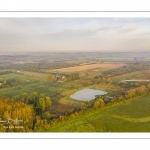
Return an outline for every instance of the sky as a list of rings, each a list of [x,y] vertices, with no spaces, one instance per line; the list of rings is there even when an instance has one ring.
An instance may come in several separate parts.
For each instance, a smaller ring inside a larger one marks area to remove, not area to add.
[[[0,53],[7,52],[83,52],[87,51],[100,52],[126,52],[130,51],[134,52],[139,51],[150,51],[150,18],[0,18]]]

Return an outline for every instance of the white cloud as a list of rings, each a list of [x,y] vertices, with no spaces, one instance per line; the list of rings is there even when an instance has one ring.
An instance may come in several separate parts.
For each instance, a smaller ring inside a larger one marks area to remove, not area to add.
[[[150,19],[130,18],[121,19],[119,18],[69,18],[59,18],[61,19],[53,18],[54,19],[48,18],[41,18],[43,19],[37,18],[25,19],[21,18],[16,19],[10,18],[12,19],[0,19],[0,51],[23,51],[21,50],[28,51],[45,50],[49,51],[54,49],[59,51],[70,50],[82,51],[91,50],[110,50],[114,51],[135,50],[143,49],[147,50],[150,49]]]

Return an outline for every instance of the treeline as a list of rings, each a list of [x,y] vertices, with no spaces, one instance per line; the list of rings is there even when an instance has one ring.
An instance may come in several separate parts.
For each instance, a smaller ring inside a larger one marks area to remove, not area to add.
[[[38,63],[34,62],[36,63],[32,63],[16,64],[10,64],[5,66],[5,69],[11,69],[20,70],[27,71],[38,72],[42,72],[42,70],[46,70],[57,69],[67,67],[71,67],[76,65],[76,63],[59,62],[54,62],[48,63],[36,62]]]
[[[40,118],[38,119],[37,117],[37,121],[35,125],[34,132],[37,132],[44,131],[42,132],[49,131],[49,128],[54,127],[52,126],[58,125],[66,121],[76,118],[85,114],[89,112],[95,111],[95,109],[89,108],[85,110],[80,110],[79,112],[75,112],[69,115],[65,116],[60,116],[59,118],[51,120],[52,121],[48,121],[44,119],[45,120],[41,120]]]
[[[0,71],[0,75],[9,74],[13,72],[11,71],[2,71],[1,73]]]
[[[45,120],[37,119],[37,121],[35,125],[34,131],[36,132],[45,131],[43,132],[48,131],[49,131],[49,129],[56,125],[58,125],[66,121],[68,121],[78,117],[83,116],[83,115],[94,111],[99,109],[103,109],[103,108],[107,107],[107,105],[102,98],[99,98],[95,100],[95,101],[92,106],[87,108],[86,109],[85,104],[89,102],[88,101],[82,102],[81,105],[80,109],[77,113],[77,111],[72,113],[72,114],[60,116],[59,118],[48,121],[44,119]],[[83,128],[79,130],[82,132],[87,131],[91,131],[91,128],[88,129],[85,125],[85,127],[81,127]]]
[[[29,132],[34,131],[34,129],[35,125],[38,120],[46,120],[46,121],[51,119],[51,115],[49,109],[52,104],[50,97],[43,95],[45,94],[40,94],[36,92],[32,92],[34,93],[23,93],[22,95],[16,96],[10,99],[2,98],[0,98],[0,131],[3,132]],[[23,122],[20,124],[19,120]]]
[[[41,117],[39,118],[45,119],[49,119],[51,118],[51,114],[50,113],[49,108],[52,104],[51,98],[48,96],[43,95],[45,94],[41,94],[37,92],[32,92],[34,93],[22,93],[24,94],[14,96],[11,100],[12,102],[21,101],[33,107],[35,114],[35,116],[38,115]]]
[[[146,63],[145,64],[143,63],[139,64],[131,64],[127,66],[123,66],[119,68],[106,71],[102,73],[99,77],[105,77],[106,78],[120,75],[130,73],[132,72],[145,70],[150,69],[150,65]]]
[[[127,91],[125,97],[128,99],[133,98],[138,96],[142,96],[146,95],[150,93],[150,84],[146,85],[143,85],[139,87],[131,89]]]
[[[74,73],[67,75],[67,81],[77,80],[80,79],[79,73]]]
[[[116,103],[125,101],[124,102],[127,100],[138,97],[139,96],[144,96],[148,94],[150,94],[150,84],[146,85],[144,85],[134,88],[127,90],[122,92],[122,95],[115,97],[113,97],[112,101],[111,99],[111,103]]]
[[[79,73],[72,73],[67,75],[65,74],[52,74],[54,75],[50,74],[46,77],[49,79],[54,79],[55,77],[55,81],[71,81],[80,79],[80,77]]]

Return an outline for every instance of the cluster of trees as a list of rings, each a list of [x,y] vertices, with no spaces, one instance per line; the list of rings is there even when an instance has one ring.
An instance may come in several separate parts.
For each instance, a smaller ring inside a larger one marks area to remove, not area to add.
[[[16,96],[15,96],[10,100],[13,101],[21,101],[33,107],[34,111],[35,111],[35,115],[39,115],[43,120],[43,118],[46,119],[50,119],[51,117],[49,110],[49,108],[52,104],[51,98],[48,96],[43,95],[45,94],[41,94],[37,92],[32,92],[34,93],[24,93],[20,95]]]
[[[100,78],[95,77],[96,81],[96,83],[102,83],[111,84],[113,81],[112,82],[111,78],[107,77],[98,77]]]
[[[0,87],[6,87],[7,85],[7,81],[5,80],[1,82],[0,83]]]
[[[67,79],[67,76],[64,74],[55,74],[55,81],[63,81]]]
[[[111,77],[120,75],[133,72],[138,71],[140,71],[150,69],[150,65],[146,63],[144,64],[145,63],[142,63],[138,64],[133,64],[125,66],[123,66],[119,68],[106,71],[101,74],[100,77]]]
[[[46,122],[51,119],[51,115],[49,111],[49,109],[52,104],[50,97],[46,96],[43,95],[45,94],[40,94],[36,92],[34,92],[30,94],[26,93],[23,93],[22,95],[14,97],[11,99],[0,98],[0,131],[3,132],[29,132],[34,131],[35,124],[41,124],[41,122]],[[19,121],[20,120],[22,121],[21,125]]]
[[[126,82],[116,81],[115,83],[120,86],[124,88],[128,88],[137,87],[144,84],[147,84],[147,82]]]
[[[67,81],[77,80],[80,79],[79,73],[74,73],[67,75]]]
[[[71,81],[80,79],[79,73],[72,73],[67,75],[65,74],[55,74],[55,76],[53,75],[51,74],[50,76],[50,74],[46,77],[49,79],[54,79],[54,76],[56,81],[59,81],[57,80],[66,81]]]
[[[0,75],[9,74],[13,72],[11,71],[2,71],[1,70]]]
[[[89,108],[85,110],[80,110],[79,112],[75,112],[69,115],[65,116],[60,116],[59,118],[51,120],[52,121],[48,121],[44,119],[43,120],[39,118],[37,118],[37,121],[34,128],[34,131],[38,132],[41,131],[48,131],[49,128],[53,126],[61,124],[61,123],[66,121],[69,120],[76,118],[85,114],[89,112],[91,112],[95,110],[96,109]]]
[[[33,122],[34,112],[34,111],[33,107],[29,105],[24,103],[25,102],[10,102],[9,100],[2,98],[0,98],[0,131],[3,132],[27,132],[32,131]]]
[[[127,99],[133,98],[138,96],[142,96],[147,94],[150,93],[150,84],[146,85],[148,86],[143,85],[139,87],[128,90],[128,91],[125,96],[126,96]]]
[[[7,122],[14,120],[15,123],[11,124],[0,125],[0,131],[5,132],[25,132],[34,131],[34,127],[37,121],[37,124],[40,119],[41,121],[45,120],[45,123],[46,121],[51,119],[51,115],[49,111],[49,109],[52,104],[50,97],[46,96],[43,95],[45,94],[40,94],[36,92],[34,92],[30,94],[26,93],[23,93],[22,95],[14,97],[10,100],[2,98],[0,100],[0,120],[6,120]],[[21,124],[22,127],[18,127],[20,124],[16,123],[15,119],[19,120],[23,120],[23,124]]]
[[[112,98],[111,103],[116,103],[124,101],[130,99],[134,98],[138,96],[144,96],[150,93],[150,84],[146,85],[144,85],[134,88],[127,90],[122,93],[122,95],[113,97],[113,100]]]
[[[99,108],[103,108],[105,104],[103,99],[102,98],[98,98],[94,104],[94,108],[98,109]]]

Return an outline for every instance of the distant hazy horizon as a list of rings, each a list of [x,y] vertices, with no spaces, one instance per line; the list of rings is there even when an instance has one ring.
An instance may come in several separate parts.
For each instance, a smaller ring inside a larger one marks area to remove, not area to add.
[[[24,53],[33,52],[145,52],[150,52],[150,18],[28,18],[0,18],[0,54],[16,53],[26,52]]]

